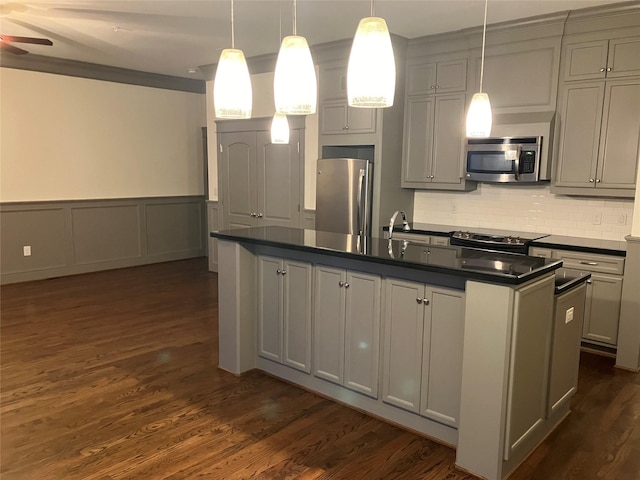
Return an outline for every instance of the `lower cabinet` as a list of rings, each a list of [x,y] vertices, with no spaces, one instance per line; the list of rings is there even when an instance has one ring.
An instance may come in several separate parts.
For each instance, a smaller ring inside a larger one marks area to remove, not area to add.
[[[591,279],[587,281],[587,294],[585,308],[585,318],[582,334],[582,338],[617,346],[617,340],[621,303],[623,278],[621,276],[596,273],[592,273]]]
[[[314,298],[314,353],[313,372],[315,376],[343,386],[374,398],[378,398],[378,376],[381,286],[381,276],[320,265],[315,266]]]
[[[297,261],[266,256],[258,256],[258,354],[262,357],[288,366],[307,373],[311,372],[311,353],[312,275],[313,269],[311,264]]]
[[[424,284],[391,278],[386,278],[385,291],[383,370],[383,398],[385,402],[416,413],[453,427],[458,427],[461,386],[464,318],[464,291],[429,286]]]

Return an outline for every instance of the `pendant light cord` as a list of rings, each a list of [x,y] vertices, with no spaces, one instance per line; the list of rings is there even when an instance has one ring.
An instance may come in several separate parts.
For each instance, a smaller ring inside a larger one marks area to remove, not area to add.
[[[296,0],[294,0],[293,3],[293,35],[296,36],[297,36],[297,4]]]
[[[234,4],[233,0],[231,0],[231,27],[232,45],[232,49],[235,49],[235,42],[234,23]]]
[[[483,25],[482,49],[481,58],[481,66],[480,83],[480,87],[479,92],[482,93],[483,85],[483,72],[484,66],[485,46],[486,34],[487,16],[487,12],[488,0],[485,0],[484,20]]]
[[[374,0],[371,0],[371,17],[374,17],[375,16],[374,13],[375,12],[374,7]]]

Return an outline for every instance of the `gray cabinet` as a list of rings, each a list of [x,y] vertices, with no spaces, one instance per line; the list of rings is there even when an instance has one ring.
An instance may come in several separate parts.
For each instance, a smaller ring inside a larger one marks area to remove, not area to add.
[[[338,135],[372,133],[376,133],[376,123],[377,109],[349,107],[347,97],[347,65],[341,62],[324,64],[320,70],[320,79],[319,83],[320,99],[319,126],[319,133],[325,135]]]
[[[257,256],[258,270],[258,309],[258,354],[262,357],[288,366],[307,373],[311,372],[311,359],[312,265],[303,262],[266,256]]]
[[[222,132],[218,133],[219,147],[218,157],[220,170],[221,186],[220,197],[223,214],[224,229],[273,225],[296,227],[301,226],[302,178],[301,129],[292,129],[290,133],[290,144],[284,145],[271,143],[269,131],[256,131]]]
[[[407,97],[405,107],[402,184],[403,188],[427,188],[460,190],[465,189],[466,183],[463,177],[465,108],[465,94],[451,94],[449,95],[425,95]]]
[[[569,82],[563,87],[560,111],[560,130],[555,187],[578,187],[580,194],[587,195],[601,191],[610,195],[623,196],[634,196],[640,137],[640,78],[586,82]],[[557,193],[573,193],[559,189]]]
[[[410,64],[407,69],[407,95],[424,95],[440,93],[465,92],[467,83],[467,59],[456,59],[430,62]]]
[[[464,292],[455,290],[440,288],[388,277],[385,281],[384,341],[383,368],[383,400],[387,403],[414,412],[451,426],[457,426],[458,421],[462,367],[464,311]]]
[[[629,37],[606,40],[601,39],[592,41],[569,43],[564,48],[565,63],[563,81],[586,80],[623,77],[640,75],[640,37]]]
[[[314,348],[314,375],[374,398],[378,397],[378,377],[381,281],[380,276],[319,265],[315,266],[314,324],[313,344]]]

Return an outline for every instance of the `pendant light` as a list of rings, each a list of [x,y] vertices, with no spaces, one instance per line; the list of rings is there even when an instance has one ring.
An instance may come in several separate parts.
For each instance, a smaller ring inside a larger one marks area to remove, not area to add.
[[[467,137],[489,137],[492,125],[492,116],[491,107],[488,95],[482,92],[486,34],[487,14],[487,10],[488,0],[485,1],[481,60],[480,87],[479,93],[474,94],[467,114],[466,125],[466,131]]]
[[[278,113],[276,112],[272,120],[271,129],[271,142],[274,144],[288,144],[290,134],[288,120],[286,114]],[[282,35],[282,19],[281,10],[280,8],[279,17],[279,34],[278,41],[280,42]]]
[[[348,104],[353,107],[377,108],[393,106],[394,100],[396,73],[394,56],[389,32],[385,20],[374,16],[374,7],[373,0],[371,0],[371,16],[360,20],[353,42],[349,60],[347,78]]]
[[[285,37],[282,41],[277,60],[274,76],[274,93],[276,112],[291,115],[306,115],[315,113],[317,106],[317,81],[313,62],[308,44],[305,38],[297,35],[297,11],[296,0],[293,0],[293,35]]]
[[[287,116],[284,114],[278,113],[276,112],[273,118],[271,128],[271,142],[274,144],[288,144],[289,142],[290,131]]]
[[[215,114],[217,118],[239,119],[250,118],[252,113],[252,90],[249,72],[244,54],[241,50],[235,49],[234,15],[233,0],[231,0],[231,26],[232,48],[222,50],[217,67],[214,82],[214,98]]]

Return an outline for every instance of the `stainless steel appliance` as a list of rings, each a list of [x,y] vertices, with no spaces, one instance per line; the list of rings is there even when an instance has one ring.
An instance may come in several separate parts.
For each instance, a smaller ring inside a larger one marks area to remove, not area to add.
[[[316,230],[367,236],[371,236],[372,186],[373,164],[367,160],[351,158],[330,158],[318,160],[317,165],[316,192],[316,211],[315,226]]]
[[[470,180],[501,183],[514,182],[535,182],[540,181],[540,166],[543,136],[535,137],[511,137],[473,138],[467,139],[465,172],[466,178]]]
[[[547,234],[530,232],[522,232],[478,229],[474,232],[468,231],[455,231],[450,234],[450,242],[451,245],[485,249],[524,254],[528,253],[529,244],[534,240],[547,236]]]

